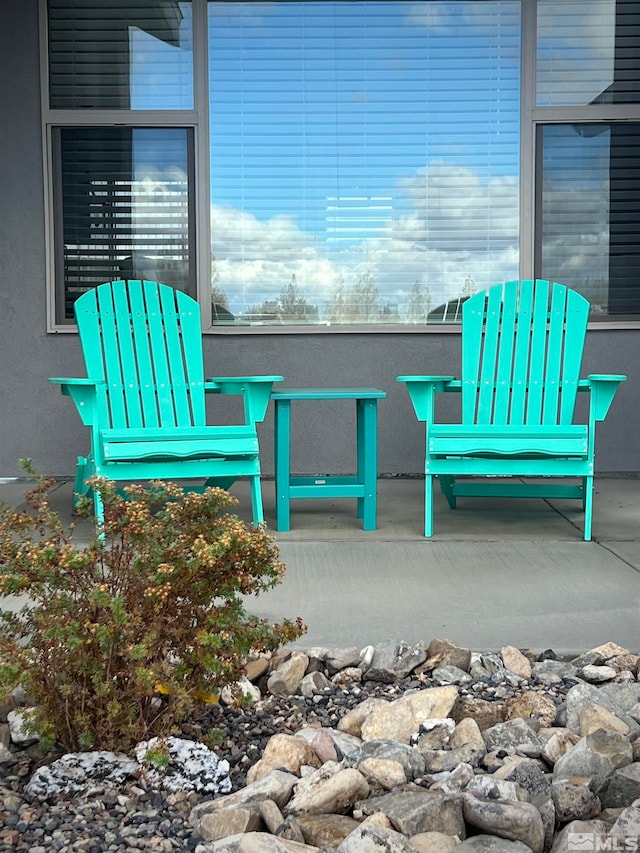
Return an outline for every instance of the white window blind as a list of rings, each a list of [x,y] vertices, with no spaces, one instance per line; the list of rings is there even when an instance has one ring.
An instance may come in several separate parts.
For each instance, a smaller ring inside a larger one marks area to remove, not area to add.
[[[518,0],[395,2],[215,2],[208,3],[211,140],[212,296],[219,323],[418,323],[450,316],[442,307],[492,283],[518,275],[518,229],[520,6]]]

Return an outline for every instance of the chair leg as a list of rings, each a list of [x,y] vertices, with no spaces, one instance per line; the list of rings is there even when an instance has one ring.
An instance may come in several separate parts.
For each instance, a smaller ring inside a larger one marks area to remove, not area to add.
[[[433,475],[425,474],[425,537],[430,538],[433,533]]]
[[[96,523],[96,528],[99,532],[99,538],[104,541],[105,537],[102,527],[104,522],[104,507],[101,495],[98,490],[93,490],[94,508]]]
[[[83,457],[79,456],[77,460],[76,472],[72,500],[72,506],[75,511],[79,498],[89,495],[91,490],[86,483],[86,479],[91,475],[87,473],[87,468],[89,461],[88,457]]]
[[[439,475],[439,480],[441,491],[445,496],[451,509],[456,509],[456,498],[454,491],[455,478],[450,475]]]
[[[250,483],[253,517],[253,522],[256,526],[264,521],[263,507],[260,478],[259,474],[254,476],[250,477]]]
[[[593,476],[588,476],[583,479],[584,499],[583,498],[584,507],[584,541],[591,541],[592,537],[592,518],[593,496]]]

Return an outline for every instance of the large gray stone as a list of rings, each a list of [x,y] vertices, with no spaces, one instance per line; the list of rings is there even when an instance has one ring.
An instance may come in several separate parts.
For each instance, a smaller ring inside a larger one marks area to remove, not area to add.
[[[258,831],[263,828],[262,816],[257,808],[243,807],[222,809],[205,814],[194,828],[195,834],[205,842],[214,841],[232,835],[243,833]]]
[[[522,718],[516,718],[495,725],[482,732],[488,752],[503,750],[507,752],[526,751],[527,755],[536,754],[541,755],[544,744],[531,724]]]
[[[385,739],[376,739],[364,742],[346,757],[345,762],[350,766],[356,767],[364,760],[372,758],[390,760],[398,762],[403,766],[407,780],[411,781],[425,772],[425,759],[417,748],[396,741]]]
[[[495,778],[495,774],[483,774],[474,777],[465,788],[465,793],[469,794],[479,799],[496,800],[508,800],[517,801],[523,799],[523,792],[520,791],[516,782],[499,779]]]
[[[192,825],[208,812],[223,808],[245,805],[267,799],[271,799],[281,808],[287,803],[291,796],[294,786],[300,780],[293,774],[279,770],[273,770],[258,781],[225,796],[216,799],[203,801],[195,806],[191,811],[189,819]]]
[[[430,778],[433,780],[429,790],[436,792],[451,794],[460,794],[475,777],[473,768],[467,764],[459,764],[453,771],[436,774]]]
[[[361,728],[361,736],[363,740],[382,739],[388,738],[409,744],[413,734],[418,731],[420,724],[426,719],[447,717],[451,711],[458,695],[458,689],[452,686],[430,688],[408,694],[390,703],[375,706],[363,722]]]
[[[585,706],[592,704],[600,705],[625,722],[629,727],[631,732],[640,732],[640,725],[632,717],[629,712],[640,699],[640,684],[624,684],[610,683],[598,687],[585,683],[581,683],[572,687],[568,692],[565,699],[566,727],[576,734],[580,734],[580,716]]]
[[[596,817],[600,814],[602,806],[599,799],[586,782],[575,782],[565,779],[560,779],[551,786],[551,795],[555,806],[558,822],[565,823],[576,820],[588,820]]]
[[[639,849],[640,835],[640,799],[638,799],[622,811],[611,828],[608,838],[612,839],[615,845],[613,849],[631,850],[631,853],[634,853],[633,843],[635,843],[635,850]]]
[[[551,793],[550,789],[551,781],[550,777],[544,773],[536,762],[530,759],[522,757],[514,757],[506,760],[502,767],[498,768],[494,774],[495,778],[516,782],[527,794],[529,801],[538,807],[550,799]]]
[[[567,824],[555,835],[551,849],[551,853],[575,853],[578,844],[582,843],[587,851],[603,850],[608,830],[608,824],[601,820],[595,819],[591,820],[576,820]]]
[[[452,853],[460,841],[456,836],[450,836],[437,832],[426,832],[411,836],[410,841],[415,853]]]
[[[636,800],[640,798],[640,762],[635,762],[617,770],[609,776],[602,787],[597,791],[604,808],[624,808],[630,805]]]
[[[375,709],[391,703],[387,700],[382,698],[370,697],[357,705],[356,707],[346,713],[338,722],[337,729],[341,732],[360,738],[363,723],[373,711]]]
[[[488,834],[492,834],[515,841],[521,841],[529,846],[534,853],[544,853],[545,831],[541,815],[538,809],[532,803],[479,799],[466,792],[463,796],[463,814],[466,822]]]
[[[308,666],[309,660],[305,654],[300,652],[294,652],[291,657],[282,663],[269,677],[267,683],[268,690],[275,696],[284,697],[297,693]]]
[[[438,667],[452,665],[468,673],[471,660],[471,650],[467,648],[460,646],[446,639],[435,638],[429,644],[427,651],[427,659],[420,668],[421,671],[428,672],[433,670]]]
[[[532,672],[531,663],[520,650],[513,646],[505,646],[500,649],[500,656],[506,669],[523,679],[530,679]]]
[[[617,734],[598,730],[580,739],[577,744],[557,761],[554,767],[553,775],[555,779],[575,777],[588,777],[592,779],[592,786],[596,791],[603,785],[607,777],[617,769],[632,763],[632,747],[627,739]]]
[[[199,845],[197,849],[198,853],[318,853],[317,847],[294,841],[282,837],[260,832],[250,832],[237,834],[212,842]]]
[[[299,777],[302,765],[318,768],[321,762],[311,744],[304,739],[299,737],[282,733],[277,733],[270,738],[264,750],[262,758],[251,767],[247,774],[247,780],[249,784],[258,780],[274,769],[283,769],[293,773]]]
[[[366,824],[357,828],[344,839],[337,849],[338,853],[415,853],[415,849],[406,836],[394,830],[370,824]]]
[[[434,683],[441,686],[449,684],[460,685],[470,684],[474,681],[471,676],[464,670],[458,667],[449,664],[435,668],[432,673],[431,677]]]
[[[405,677],[414,669],[426,660],[427,654],[425,645],[421,643],[411,646],[403,642],[390,642],[376,645],[372,661],[366,672],[366,679],[386,683],[392,683]]]
[[[335,848],[351,833],[360,826],[359,822],[347,815],[325,814],[318,815],[301,815],[297,817],[297,822],[302,832],[305,843],[323,848]]]
[[[462,838],[466,835],[462,813],[461,800],[458,796],[419,790],[396,790],[378,797],[373,797],[366,801],[357,803],[357,810],[365,816],[380,812],[387,816],[394,828],[408,836],[430,831],[436,831]]]
[[[478,834],[467,839],[460,844],[455,849],[455,853],[531,853],[531,847],[520,841],[515,841],[492,835]]]
[[[608,642],[585,652],[573,659],[572,663],[579,668],[589,665],[602,665],[619,656],[628,654],[628,650],[613,642]]]
[[[369,758],[363,760],[358,766],[359,771],[362,773],[370,784],[373,790],[391,790],[409,781],[402,763],[389,759]]]
[[[330,650],[326,653],[325,662],[329,675],[333,675],[339,671],[349,667],[357,667],[360,661],[360,649],[357,647],[349,647]]]
[[[328,762],[322,767],[300,780],[296,788],[294,795],[284,809],[285,815],[345,813],[351,810],[355,802],[369,795],[369,786],[364,776],[355,768],[342,769],[338,764]]]

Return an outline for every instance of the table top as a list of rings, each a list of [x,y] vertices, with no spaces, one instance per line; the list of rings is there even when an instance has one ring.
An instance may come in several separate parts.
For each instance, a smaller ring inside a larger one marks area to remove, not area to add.
[[[272,392],[271,397],[274,401],[299,400],[348,399],[378,399],[386,397],[386,392],[379,389],[367,387],[361,388],[296,388],[292,389],[280,388]]]

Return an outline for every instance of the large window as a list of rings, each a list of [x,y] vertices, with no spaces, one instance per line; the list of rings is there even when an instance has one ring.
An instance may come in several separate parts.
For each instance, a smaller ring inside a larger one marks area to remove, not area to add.
[[[306,0],[299,2],[209,2],[212,248],[216,294],[239,322],[282,323],[424,323],[433,308],[518,272],[518,205],[520,78],[520,3],[509,0],[486,2],[333,2]]]
[[[640,313],[640,7],[630,0],[349,0],[47,0],[46,45],[48,60],[43,84],[50,208],[50,326],[57,329],[72,323],[74,298],[101,281],[124,276],[155,278],[199,295],[211,330],[225,332],[343,329],[399,326],[407,330],[459,320],[461,302],[475,291],[505,279],[536,276],[559,280],[584,293],[592,301],[595,319]]]

